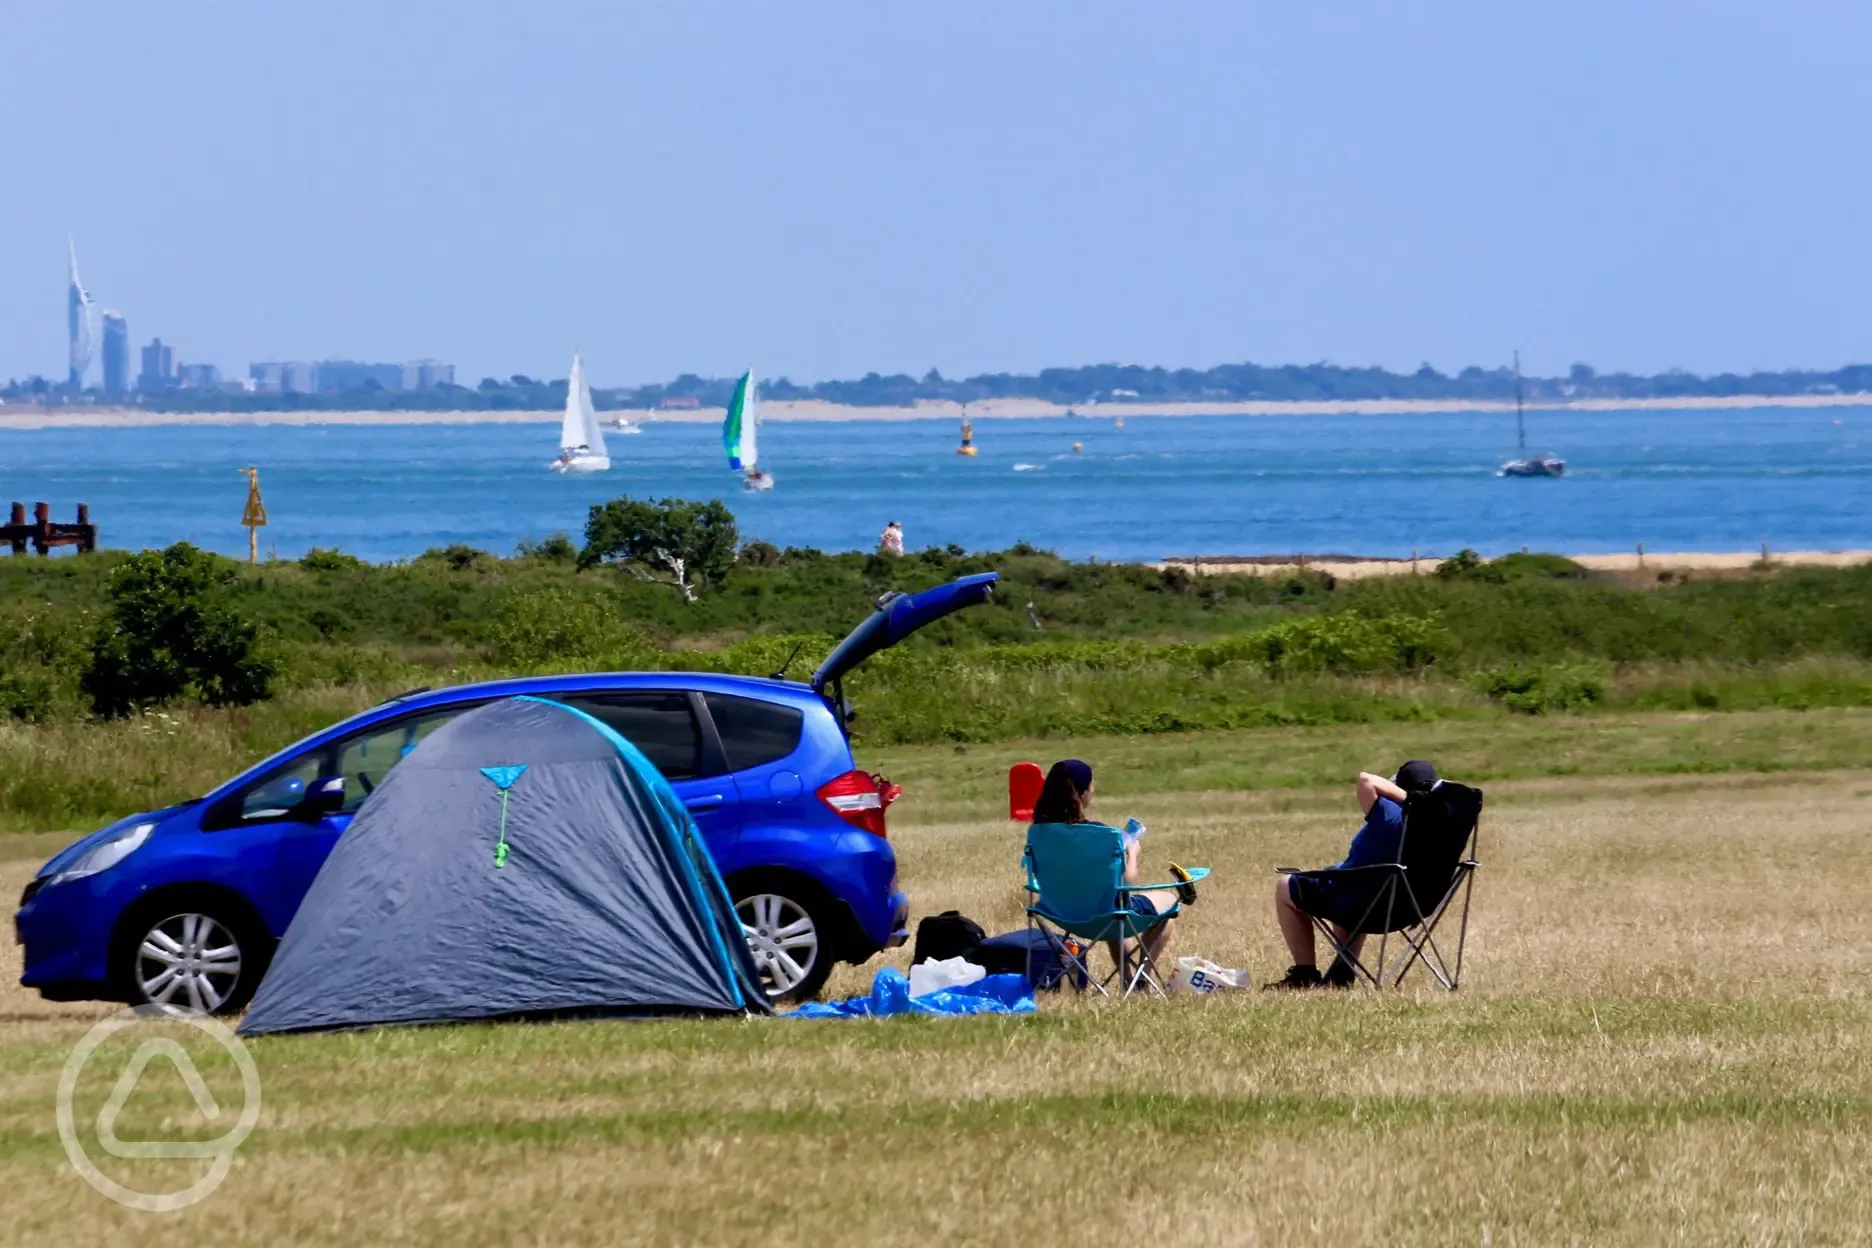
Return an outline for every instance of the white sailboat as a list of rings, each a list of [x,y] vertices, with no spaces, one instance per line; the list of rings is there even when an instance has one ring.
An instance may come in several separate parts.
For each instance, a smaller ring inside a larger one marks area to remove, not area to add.
[[[575,352],[568,381],[568,392],[560,440],[560,453],[549,467],[551,471],[567,474],[584,474],[609,470],[610,462],[602,431],[596,416],[580,353]]]
[[[743,473],[744,489],[751,491],[764,491],[773,489],[773,475],[758,468],[758,427],[760,422],[756,386],[752,368],[738,381],[728,406],[723,428],[723,440],[730,467]]]

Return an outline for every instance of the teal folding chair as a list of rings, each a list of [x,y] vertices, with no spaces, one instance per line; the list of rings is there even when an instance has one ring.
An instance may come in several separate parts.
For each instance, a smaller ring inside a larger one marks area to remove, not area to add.
[[[1179,881],[1151,884],[1126,884],[1123,877],[1125,860],[1123,833],[1100,823],[1084,822],[1075,824],[1035,824],[1029,829],[1024,855],[1029,901],[1026,911],[1029,932],[1038,931],[1059,960],[1063,976],[1080,985],[1088,983],[1106,997],[1115,981],[1120,997],[1128,997],[1140,988],[1165,996],[1163,978],[1143,937],[1180,912],[1180,904],[1148,917],[1129,908],[1132,894],[1178,887]],[[1090,949],[1098,942],[1109,942],[1119,950],[1113,970],[1102,981],[1091,974]],[[1209,876],[1209,868],[1188,869],[1191,883]],[[1029,980],[1033,978],[1031,934],[1029,938]]]

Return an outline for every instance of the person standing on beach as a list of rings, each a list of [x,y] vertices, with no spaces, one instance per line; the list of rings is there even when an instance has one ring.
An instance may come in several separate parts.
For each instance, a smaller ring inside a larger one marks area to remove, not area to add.
[[[905,552],[902,529],[896,520],[890,520],[881,534],[879,546],[881,553],[897,557],[903,556]]]

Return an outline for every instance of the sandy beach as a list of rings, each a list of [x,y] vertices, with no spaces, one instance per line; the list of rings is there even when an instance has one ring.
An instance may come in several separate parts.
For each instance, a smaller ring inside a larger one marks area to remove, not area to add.
[[[1336,577],[1351,579],[1432,574],[1447,554],[1423,554],[1417,558],[1377,559],[1346,555],[1200,556],[1168,558],[1151,566],[1162,567],[1178,566],[1203,575],[1251,574],[1274,575],[1304,570],[1329,572]],[[1729,573],[1754,570],[1763,560],[1763,552],[1646,552],[1641,555],[1635,549],[1632,553],[1571,555],[1570,559],[1591,570],[1629,574],[1648,573]],[[1778,566],[1846,567],[1872,563],[1872,550],[1824,551],[1768,551],[1768,562]]]
[[[44,408],[0,405],[0,430],[155,427],[164,425],[287,426],[332,425],[470,425],[559,422],[561,411],[296,411],[169,413],[132,408],[68,407]],[[1068,414],[1091,419],[1143,416],[1395,415],[1461,412],[1502,413],[1514,411],[1513,403],[1482,401],[1429,401],[1413,400],[1143,403],[1108,403],[1073,407],[1030,399],[1001,399],[968,404],[969,420],[1066,418]],[[1872,393],[1679,399],[1596,400],[1528,405],[1529,412],[1560,412],[1856,408],[1872,406]],[[794,422],[960,420],[964,407],[955,402],[927,402],[908,407],[859,407],[811,400],[762,402],[763,420]],[[607,422],[621,416],[638,423],[719,423],[726,413],[720,407],[688,410],[625,410],[600,413]]]

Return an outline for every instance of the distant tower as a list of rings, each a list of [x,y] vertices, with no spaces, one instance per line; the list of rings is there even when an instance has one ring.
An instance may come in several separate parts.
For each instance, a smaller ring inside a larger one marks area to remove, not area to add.
[[[174,382],[176,373],[173,347],[163,344],[158,337],[141,350],[141,369],[138,381],[139,389],[146,392],[155,392],[168,389]]]
[[[129,378],[129,344],[126,320],[119,311],[109,310],[102,313],[102,382],[104,391],[112,396],[127,393]]]
[[[74,390],[82,388],[92,359],[92,318],[94,311],[94,301],[81,284],[75,256],[75,241],[68,239],[70,254],[70,268],[68,298],[69,364],[69,384]]]

